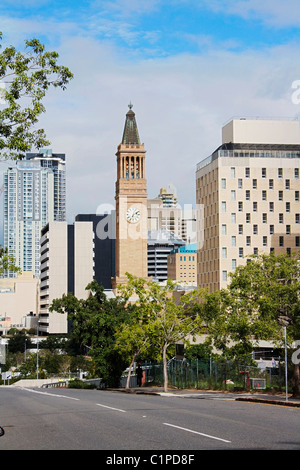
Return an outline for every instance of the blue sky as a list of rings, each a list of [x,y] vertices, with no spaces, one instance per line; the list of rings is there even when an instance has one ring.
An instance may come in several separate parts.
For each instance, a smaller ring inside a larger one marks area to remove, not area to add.
[[[2,0],[0,7],[0,29],[3,33],[2,45],[13,44],[22,49],[25,40],[37,36],[49,48],[59,51],[61,63],[70,67],[75,76],[67,91],[54,90],[45,101],[47,112],[40,120],[51,141],[52,150],[67,155],[68,220],[72,221],[77,213],[101,210],[105,204],[114,205],[114,187],[116,175],[115,152],[121,140],[128,102],[133,102],[140,134],[147,151],[147,176],[149,197],[155,197],[163,185],[174,184],[181,204],[195,204],[195,169],[198,162],[210,154],[220,143],[222,126],[232,117],[298,117],[300,113],[299,105],[292,102],[292,83],[300,78],[299,48],[300,38],[300,0],[156,0],[36,1]]]

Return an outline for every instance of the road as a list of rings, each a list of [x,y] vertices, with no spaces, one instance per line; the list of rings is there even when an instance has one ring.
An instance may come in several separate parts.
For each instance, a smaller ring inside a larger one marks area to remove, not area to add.
[[[300,450],[300,409],[236,401],[225,395],[219,394],[188,397],[172,396],[158,396],[107,391],[67,389],[28,389],[13,387],[0,387],[0,423],[5,429],[5,435],[0,438],[0,450],[79,450],[132,451],[136,450],[163,451],[186,451],[189,455],[198,450]]]

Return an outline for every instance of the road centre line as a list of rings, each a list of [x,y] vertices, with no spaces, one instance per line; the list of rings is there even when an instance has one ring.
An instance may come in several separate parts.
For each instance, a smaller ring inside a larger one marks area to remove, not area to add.
[[[126,413],[126,410],[122,410],[122,409],[115,408],[101,404],[97,403],[97,406],[103,407],[109,409],[121,412]]]
[[[164,425],[172,427],[185,431],[200,435],[206,437],[224,442],[229,443],[231,443],[231,441],[220,438],[210,435],[206,434],[196,431],[186,428],[185,428],[175,425],[168,423],[163,423]]]
[[[53,393],[44,392],[35,390],[28,388],[22,387],[22,389],[30,392],[40,394],[49,396],[53,397],[66,398],[72,400],[80,401],[80,399],[78,398],[71,397],[63,395],[61,395]]]

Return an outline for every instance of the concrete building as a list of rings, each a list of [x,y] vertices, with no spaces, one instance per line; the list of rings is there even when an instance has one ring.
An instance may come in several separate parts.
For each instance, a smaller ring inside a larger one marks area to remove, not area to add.
[[[148,276],[151,277],[155,281],[162,282],[168,279],[168,256],[171,252],[173,250],[184,245],[185,245],[185,241],[175,236],[174,233],[166,230],[161,230],[157,231],[148,231]]]
[[[167,267],[168,279],[172,280],[176,282],[181,285],[184,285],[196,287],[197,285],[197,243],[183,246],[173,249],[167,258]]]
[[[291,253],[300,249],[300,210],[299,199],[300,133],[298,121],[254,120],[241,119],[230,122],[222,128],[222,143],[212,154],[197,165],[196,176],[196,197],[197,207],[203,207],[203,231],[199,234],[201,239],[198,249],[197,283],[201,287],[208,287],[210,291],[226,287],[229,280],[228,274],[235,270],[238,265],[246,262],[247,256],[261,252],[268,253],[272,250]]]
[[[40,331],[48,334],[63,334],[68,332],[67,315],[49,311],[49,307],[54,299],[61,298],[63,294],[72,293],[78,298],[84,299],[89,295],[85,288],[94,279],[94,236],[92,222],[76,222],[72,225],[68,225],[67,222],[50,222],[42,229],[41,247],[40,309],[39,320],[39,327]]]
[[[9,254],[15,256],[16,264],[24,271],[32,271],[37,278],[40,273],[40,237],[41,229],[50,221],[65,220],[66,214],[65,171],[65,154],[52,154],[52,150],[45,150],[38,154],[26,154],[26,160],[18,161],[16,166],[9,168],[4,174],[4,231],[3,246],[7,249]],[[10,277],[15,277],[15,273],[5,273]]]
[[[112,289],[112,279],[115,275],[115,250],[116,228],[115,211],[110,212],[112,213],[99,215],[93,214],[80,214],[75,217],[75,222],[92,222],[94,237],[94,279],[107,290]]]
[[[4,334],[11,328],[35,328],[37,324],[39,300],[39,280],[33,276],[33,272],[23,272],[22,274],[18,274],[18,278],[6,278],[0,280],[0,335]]]

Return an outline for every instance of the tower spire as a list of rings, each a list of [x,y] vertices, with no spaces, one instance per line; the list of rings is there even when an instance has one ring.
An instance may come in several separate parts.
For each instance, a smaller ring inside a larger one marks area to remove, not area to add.
[[[140,145],[140,140],[134,112],[133,113],[132,108],[133,106],[131,102],[128,106],[129,110],[126,115],[126,119],[124,129],[122,140],[122,144],[135,144]]]

